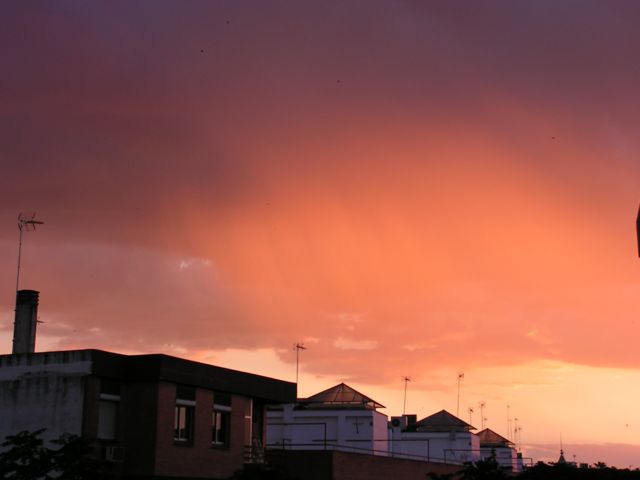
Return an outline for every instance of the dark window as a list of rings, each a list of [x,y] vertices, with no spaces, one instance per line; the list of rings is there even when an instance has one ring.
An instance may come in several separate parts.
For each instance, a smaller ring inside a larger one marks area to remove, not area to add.
[[[174,431],[174,441],[182,443],[193,443],[194,421],[194,415],[195,407],[190,405],[177,404],[175,408]]]
[[[174,423],[174,441],[185,444],[189,444],[193,443],[195,410],[196,404],[195,400],[196,396],[195,388],[190,386],[176,385],[176,401]]]
[[[215,392],[214,395],[214,403],[217,405],[230,407],[231,405],[231,396],[229,393],[225,392]]]
[[[212,445],[219,447],[228,447],[230,440],[231,406],[231,394],[224,392],[214,392],[214,402],[212,416]]]
[[[102,378],[100,381],[100,393],[108,395],[120,396],[120,383],[110,379]]]
[[[230,411],[214,407],[212,415],[212,444],[216,446],[228,446],[230,437]]]
[[[182,400],[195,401],[195,388],[193,387],[182,385],[176,385],[176,398]]]
[[[116,438],[118,413],[118,408],[119,402],[108,399],[106,400],[101,399],[99,402],[99,408],[98,425],[97,438],[107,440],[115,440]]]
[[[121,387],[120,383],[113,380],[102,378],[100,381],[100,391],[98,409],[98,423],[97,438],[105,440],[115,440],[117,432],[118,414],[120,399],[120,393]]]

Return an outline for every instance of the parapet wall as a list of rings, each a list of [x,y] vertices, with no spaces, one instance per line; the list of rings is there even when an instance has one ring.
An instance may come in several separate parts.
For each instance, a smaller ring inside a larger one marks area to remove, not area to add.
[[[267,451],[267,459],[268,463],[284,471],[293,478],[303,478],[307,480],[377,480],[400,479],[425,479],[428,473],[447,474],[454,474],[460,470],[462,466],[430,462],[337,451],[316,451],[282,450],[273,449]]]

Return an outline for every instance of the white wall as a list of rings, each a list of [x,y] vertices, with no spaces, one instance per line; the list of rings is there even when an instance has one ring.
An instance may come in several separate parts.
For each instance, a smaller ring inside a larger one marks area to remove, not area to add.
[[[406,456],[412,458],[438,462],[461,464],[468,461],[475,461],[479,459],[480,455],[479,439],[475,434],[468,432],[404,432],[394,428],[390,433],[389,444],[389,450],[393,455]]]
[[[388,437],[389,433],[388,426],[388,417],[382,413],[376,412],[373,419],[373,439],[374,437],[373,447],[376,453],[380,455],[388,455]]]
[[[519,472],[521,469],[517,458],[517,454],[515,448],[505,447],[499,447],[497,448],[481,448],[481,456],[483,459],[491,456],[492,451],[495,451],[496,459],[500,466],[512,469],[513,472]]]
[[[47,427],[41,438],[48,439],[58,438],[62,433],[81,434],[83,410],[84,389],[82,377],[90,373],[91,363],[81,356],[73,361],[67,357],[64,363],[62,357],[52,354],[35,359],[29,355],[0,356],[0,442],[8,435],[12,435],[24,430],[33,431]]]
[[[384,414],[371,410],[361,410],[357,409],[347,410],[337,409],[295,410],[292,405],[284,405],[281,409],[267,411],[267,446],[271,448],[314,449],[334,448],[365,453],[373,453],[385,455],[387,447],[387,418]]]

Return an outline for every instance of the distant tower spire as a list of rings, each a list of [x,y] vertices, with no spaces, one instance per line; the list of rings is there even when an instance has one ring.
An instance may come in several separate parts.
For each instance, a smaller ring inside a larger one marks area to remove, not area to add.
[[[560,434],[560,456],[557,463],[560,464],[566,464],[566,460],[564,456],[563,443],[562,438],[562,434]]]

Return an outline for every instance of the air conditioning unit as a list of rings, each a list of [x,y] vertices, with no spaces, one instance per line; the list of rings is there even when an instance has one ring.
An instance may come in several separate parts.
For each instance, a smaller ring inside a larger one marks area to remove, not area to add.
[[[125,447],[121,446],[105,446],[105,460],[111,462],[115,462],[119,463],[124,461],[125,455]]]
[[[394,429],[404,429],[406,428],[408,423],[407,421],[407,417],[405,416],[394,416],[396,417],[391,417],[391,427]]]

